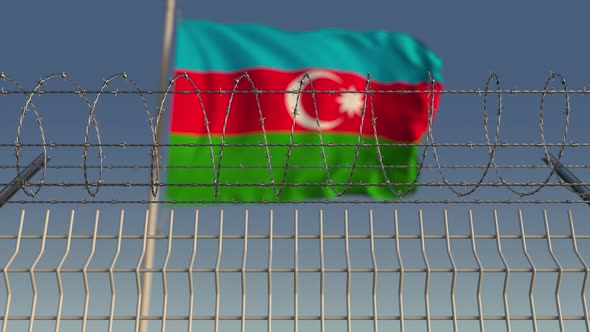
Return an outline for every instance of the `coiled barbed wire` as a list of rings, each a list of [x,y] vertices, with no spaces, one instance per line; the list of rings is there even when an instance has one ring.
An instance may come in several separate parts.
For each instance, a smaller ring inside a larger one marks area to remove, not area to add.
[[[34,197],[39,191],[45,180],[46,175],[47,155],[47,147],[45,146],[46,142],[41,118],[35,105],[31,101],[33,92],[29,93],[24,92],[27,99],[25,107],[22,110],[17,129],[17,135],[14,146],[15,148],[15,162],[17,175],[20,174],[20,168],[19,164],[20,156],[20,140],[22,129],[22,124],[26,113],[28,109],[27,106],[30,105],[33,109],[40,132],[43,145],[43,151],[44,159],[42,176],[37,188],[33,193],[26,190],[26,185],[25,181],[20,181],[22,191],[30,197]],[[11,83],[15,86],[22,92],[26,91],[23,86],[13,79],[7,76],[3,73],[0,73],[0,79]]]
[[[24,145],[20,144],[24,119],[31,106],[38,124],[43,144],[44,166],[42,178],[39,182],[35,191],[28,191],[26,182],[21,182],[21,189],[30,197],[35,197],[42,187],[46,177],[47,163],[47,145],[41,117],[35,105],[32,100],[34,96],[47,93],[40,89],[53,79],[61,79],[75,87],[75,89],[69,93],[79,95],[85,102],[89,109],[89,114],[85,130],[83,150],[83,173],[86,190],[91,197],[95,197],[102,183],[103,159],[102,141],[98,124],[95,114],[95,109],[100,97],[106,92],[105,90],[112,81],[119,78],[130,83],[135,89],[136,94],[139,96],[148,116],[148,120],[152,134],[152,152],[151,169],[159,169],[158,148],[156,138],[156,130],[158,122],[160,118],[160,112],[155,124],[151,115],[149,106],[141,90],[134,80],[128,78],[125,73],[116,74],[111,76],[104,80],[101,88],[97,91],[93,102],[91,102],[86,93],[79,84],[64,73],[52,74],[40,79],[32,91],[26,91],[23,86],[13,79],[0,72],[0,79],[11,83],[19,89],[18,91],[26,96],[27,99],[20,116],[15,143],[15,157],[17,174],[20,174],[20,149]],[[88,150],[90,146],[89,141],[89,130],[92,123],[97,137],[98,157],[100,165],[98,179],[92,186],[88,178],[87,167]],[[159,182],[159,174],[152,174],[151,178],[153,195],[156,195],[157,186],[154,185]],[[2,94],[8,94],[7,90],[2,90]],[[90,187],[96,187],[93,192]]]
[[[550,186],[549,182],[555,171],[554,165],[550,165],[547,177],[539,183],[509,182],[499,170],[511,165],[498,165],[495,158],[498,147],[530,146],[543,148],[546,157],[550,161],[548,147],[559,147],[556,159],[560,161],[567,146],[590,146],[590,143],[567,143],[571,112],[570,103],[570,94],[590,94],[590,90],[569,90],[563,77],[557,73],[551,73],[541,90],[503,90],[498,74],[490,73],[484,89],[462,90],[436,90],[436,83],[430,74],[426,90],[373,90],[371,76],[367,73],[365,91],[316,90],[309,72],[302,76],[297,90],[260,90],[247,72],[237,77],[232,90],[201,90],[188,74],[182,73],[175,76],[170,80],[165,91],[143,90],[123,72],[106,78],[98,90],[84,90],[79,84],[64,73],[49,75],[39,80],[32,90],[27,90],[13,78],[0,72],[0,82],[7,82],[17,89],[10,90],[0,89],[0,95],[22,94],[27,98],[20,115],[15,144],[0,144],[0,147],[13,146],[15,150],[16,172],[20,173],[21,148],[26,147],[41,147],[47,160],[47,147],[68,146],[83,146],[82,165],[84,181],[83,185],[90,196],[95,197],[101,186],[114,186],[103,182],[103,169],[110,166],[103,165],[103,147],[151,147],[150,184],[138,184],[122,183],[121,186],[150,186],[154,197],[159,187],[169,185],[160,181],[160,169],[171,168],[159,163],[159,148],[172,145],[157,143],[157,128],[164,115],[167,97],[176,93],[190,94],[195,97],[203,117],[209,144],[174,144],[174,146],[208,146],[211,160],[212,184],[173,184],[183,186],[214,186],[213,198],[217,197],[221,186],[240,186],[244,184],[221,184],[221,169],[233,166],[222,166],[224,147],[241,145],[225,143],[226,130],[232,108],[233,97],[237,94],[253,94],[256,102],[263,142],[259,144],[243,144],[243,146],[258,146],[264,148],[269,176],[269,183],[255,185],[271,187],[278,198],[285,187],[311,185],[329,187],[336,197],[341,197],[349,188],[357,186],[387,186],[393,194],[401,198],[418,186],[445,186],[458,197],[470,196],[480,187],[502,186],[521,197],[532,196],[545,187]],[[376,120],[373,96],[377,94],[410,94],[423,93],[427,95],[428,124],[424,137],[425,143],[412,144],[423,148],[419,154],[417,166],[388,165],[384,163],[381,147],[408,145],[400,143],[381,143]],[[475,94],[483,96],[483,118],[485,143],[437,143],[433,132],[434,98],[436,94]],[[96,108],[100,98],[103,94],[133,94],[138,96],[146,112],[151,134],[151,144],[103,144],[96,115]],[[47,144],[41,116],[33,101],[34,97],[47,94],[75,94],[83,99],[89,110],[84,137],[84,144]],[[360,127],[356,144],[324,143],[320,122],[319,110],[316,98],[317,94],[332,94],[337,93],[363,93]],[[500,138],[503,110],[503,94],[541,94],[539,113],[540,143],[501,143]],[[261,94],[297,94],[288,144],[278,144],[268,143],[264,114],[259,98]],[[437,147],[487,147],[489,160],[482,165],[470,165],[483,170],[477,181],[457,183],[449,181],[443,170],[447,168],[460,168],[464,165],[442,165]],[[297,168],[301,165],[290,165],[293,147],[314,146],[319,147],[322,155],[322,165],[317,167],[325,170],[326,183],[308,184],[286,183],[289,168]],[[563,94],[565,101],[565,118],[561,143],[546,143],[544,113],[545,97],[550,94]],[[293,142],[298,107],[302,94],[311,94],[319,144],[302,144]],[[368,167],[357,165],[360,148],[369,146],[375,146],[378,160],[385,182],[381,184],[353,184],[352,180],[356,170]],[[225,112],[220,144],[214,144],[202,95],[207,94],[229,94],[229,99]],[[333,183],[324,147],[346,146],[355,148],[352,162],[341,167],[350,169],[346,183]],[[29,111],[33,112],[40,131],[42,144],[21,144],[25,114]],[[416,168],[416,176],[411,183],[393,183],[388,177],[386,170],[391,167]],[[275,181],[270,150],[271,146],[282,146],[287,148],[280,181]],[[43,186],[77,186],[81,184],[45,184],[47,169],[61,167],[45,165],[41,178],[34,191],[27,190],[29,183],[22,183],[21,188],[28,196],[35,197]],[[491,93],[497,96],[496,123],[493,140],[489,128],[488,97]],[[437,168],[443,183],[418,183],[420,175],[425,168]],[[362,143],[362,130],[367,112],[369,112],[375,144]],[[74,90],[43,90],[48,81],[60,79],[72,86]],[[152,94],[162,94],[163,98],[153,115],[144,96]],[[178,79],[184,79],[192,86],[192,90],[173,91],[173,86]],[[88,165],[88,151],[97,146],[99,165]],[[130,84],[131,90],[107,89],[116,79]],[[501,182],[484,182],[492,167]],[[98,169],[98,179],[94,182],[89,181],[88,170],[92,168]],[[89,144],[91,125],[97,137],[97,144]],[[425,164],[429,149],[433,151],[434,165]],[[558,79],[563,89],[549,89],[549,84]],[[243,79],[250,85],[251,90],[237,89]],[[455,186],[471,186],[465,191],[456,190]],[[521,191],[513,187],[533,187],[529,190]],[[216,163],[214,147],[219,147]],[[309,91],[302,90],[308,80]],[[395,189],[403,184],[404,190]],[[198,168],[208,168],[205,166],[194,166]],[[87,97],[94,94],[94,99]]]

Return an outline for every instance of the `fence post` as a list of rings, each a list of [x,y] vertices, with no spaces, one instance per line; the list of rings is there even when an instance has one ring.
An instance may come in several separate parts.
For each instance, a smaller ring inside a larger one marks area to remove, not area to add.
[[[160,91],[166,91],[168,83],[168,72],[173,29],[174,27],[174,17],[176,0],[167,0],[164,27],[161,64],[160,71],[160,80],[159,85]],[[160,188],[158,187],[155,196],[150,187],[148,209],[149,213],[148,230],[148,236],[154,236],[157,232],[158,210],[158,205],[157,201],[159,200]],[[142,290],[141,317],[145,316],[149,314],[149,309],[151,296],[152,274],[144,272],[142,284]],[[152,238],[147,239],[146,254],[143,268],[148,269],[152,268],[153,264],[156,240]],[[163,135],[160,114],[163,110],[158,108],[156,123],[156,143],[161,145]],[[140,320],[140,332],[148,332],[148,322],[145,320]],[[164,93],[159,94],[158,107],[161,106],[164,99]],[[151,175],[155,174],[159,169],[153,169],[160,163],[152,163]],[[160,159],[160,151],[158,146],[155,151],[157,155],[155,157]]]

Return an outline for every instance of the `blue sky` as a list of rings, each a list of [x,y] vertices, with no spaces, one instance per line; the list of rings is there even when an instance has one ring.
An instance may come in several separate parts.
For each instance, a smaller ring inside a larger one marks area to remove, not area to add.
[[[310,1],[284,2],[268,0],[203,2],[178,0],[178,17],[214,20],[220,22],[255,22],[292,30],[306,30],[331,27],[359,30],[383,29],[407,33],[421,40],[443,59],[443,74],[447,89],[484,89],[489,72],[498,73],[504,89],[542,89],[551,72],[558,72],[566,79],[569,89],[584,89],[590,85],[586,24],[589,2],[519,1],[498,0],[493,2],[455,1]],[[85,89],[98,89],[104,78],[123,71],[143,89],[157,89],[165,1],[115,1],[86,2],[71,1],[7,1],[2,4],[0,70],[31,90],[40,78],[50,74],[65,72]],[[367,233],[366,216],[373,207],[379,220],[390,220],[393,208],[400,208],[404,217],[414,221],[403,228],[409,233],[416,232],[417,210],[422,208],[434,231],[440,231],[442,210],[447,207],[457,219],[457,233],[467,233],[467,209],[473,207],[481,232],[493,232],[491,217],[493,208],[498,208],[508,230],[516,232],[516,211],[521,206],[529,216],[534,230],[543,233],[541,209],[549,207],[556,228],[567,233],[565,209],[572,208],[582,228],[588,207],[584,205],[449,205],[405,204],[351,206],[363,221],[353,226],[358,233]],[[77,209],[77,232],[90,232],[95,211],[99,207],[105,221],[99,229],[107,234],[116,231],[119,210],[126,207],[130,221],[126,229],[131,233],[140,231],[144,206],[94,205],[67,204],[59,205],[10,205],[1,208],[0,234],[15,234],[20,209],[27,208],[27,232],[39,234],[45,210],[51,208],[55,234],[64,234],[69,210]],[[136,96],[104,96],[98,104],[97,114],[103,143],[151,143],[145,110]],[[444,95],[434,129],[435,141],[446,143],[484,142],[481,95]],[[48,143],[83,143],[88,110],[82,99],[69,95],[36,97]],[[539,116],[540,95],[505,95],[500,142],[540,143]],[[14,144],[24,97],[16,95],[0,96],[0,144]],[[559,143],[563,134],[564,120],[564,95],[548,96],[543,110],[547,142]],[[571,95],[571,114],[568,142],[588,142],[588,103],[586,95]],[[487,162],[487,149],[439,148],[439,156],[443,164],[481,165]],[[105,149],[105,165],[148,165],[149,149]],[[496,157],[499,164],[541,164],[542,148],[502,149]],[[92,199],[83,188],[42,188],[37,200],[69,200]],[[147,188],[102,188],[96,199],[147,199]],[[132,181],[140,184],[148,179],[148,170],[103,170],[104,182]],[[82,148],[58,148],[51,151],[53,165],[81,165]],[[84,182],[81,169],[48,169],[47,182]],[[510,182],[542,182],[547,171],[505,170],[501,172]],[[482,188],[466,199],[521,199],[504,188]],[[447,188],[422,188],[413,200],[457,200]],[[28,114],[23,126],[23,143],[41,143],[33,114]],[[446,170],[450,182],[476,181],[483,170]],[[576,196],[561,188],[545,189],[532,199],[575,200]],[[564,162],[568,164],[588,164],[587,148],[566,149]],[[193,208],[182,208],[177,215],[176,231],[191,232]],[[217,226],[215,219],[220,207],[203,208],[203,217],[212,222],[202,226],[214,233]],[[317,233],[317,206],[298,206],[310,219],[308,226]],[[0,165],[14,165],[14,149],[3,145],[0,149]],[[491,133],[495,130],[496,98],[492,96],[488,105]],[[343,207],[335,204],[323,208],[341,224]],[[251,206],[252,212],[264,226],[269,207]],[[423,182],[441,182],[438,170],[424,170]],[[14,177],[14,169],[0,169],[0,181],[5,182]],[[295,206],[276,206],[278,215],[288,218]],[[22,160],[31,160],[40,152],[39,148],[26,148]],[[227,207],[228,215],[243,219],[243,207]],[[71,85],[54,79],[47,88],[71,89]],[[590,182],[590,173],[578,168],[576,174]],[[97,164],[96,150],[90,150],[89,163]],[[155,98],[148,96],[147,101],[151,111],[155,110]],[[118,81],[112,88],[128,89],[129,85]],[[98,172],[94,169],[89,171],[90,181],[96,181]],[[495,172],[491,172],[486,182],[498,181]],[[22,192],[14,200],[30,200]],[[0,88],[13,89],[11,85],[0,81]],[[237,234],[242,226],[237,221],[233,229]],[[5,243],[1,248],[12,248],[13,242]],[[91,127],[90,141],[97,141]],[[429,150],[428,164],[435,162]],[[0,264],[4,264],[6,257],[0,253]],[[549,87],[561,88],[558,80]],[[46,266],[55,266],[55,261],[46,261]],[[168,209],[161,209],[162,217],[167,215]]]
[[[270,1],[196,3],[178,0],[177,17],[200,18],[224,22],[253,22],[271,25],[290,30],[306,30],[327,27],[355,29],[382,29],[405,32],[423,41],[444,60],[443,73],[447,89],[482,89],[490,72],[498,73],[504,89],[541,89],[550,73],[557,72],[567,79],[568,87],[582,89],[589,84],[585,65],[588,54],[581,27],[585,5],[557,6],[551,3],[497,2],[492,5],[476,5],[467,1],[396,4],[376,1],[339,3],[302,1],[290,7]],[[31,90],[40,78],[50,74],[64,72],[86,89],[98,89],[104,78],[125,71],[142,89],[157,89],[164,2],[106,2],[84,5],[70,0],[49,3],[38,2],[31,11],[28,4],[15,2],[5,5],[6,16],[1,23],[4,46],[0,56],[3,72]],[[136,96],[102,96],[96,111],[103,142],[149,143],[150,132],[144,107]],[[484,142],[482,122],[482,95],[445,95],[434,128],[435,141],[445,143]],[[53,96],[33,100],[39,108],[48,142],[83,143],[88,109],[79,98]],[[539,95],[505,96],[500,142],[540,142],[539,119]],[[563,132],[564,97],[560,95],[546,97],[544,116],[548,142],[559,143]],[[440,148],[441,163],[485,164],[487,157],[486,149],[469,150]],[[24,98],[17,96],[5,97],[5,109],[14,109],[1,124],[3,142],[13,142]],[[584,96],[571,96],[572,110],[570,141],[584,141],[585,127],[574,124],[585,122]],[[497,163],[538,163],[542,149],[507,149],[497,155]],[[29,112],[24,122],[22,140],[33,144],[40,139],[33,114]],[[81,164],[80,153],[60,156],[59,151],[52,151],[53,163]],[[475,170],[470,177],[453,177],[454,172],[448,172],[450,182],[476,181],[482,172]],[[134,164],[150,162],[146,150],[125,159]],[[488,109],[492,134],[495,126],[495,99],[491,98]],[[53,79],[46,88],[73,89],[71,85]],[[571,163],[581,162],[579,153],[566,153],[565,161]],[[105,151],[105,164],[111,163],[120,149]],[[23,160],[32,159],[40,150],[23,151]],[[541,182],[546,172],[527,178],[527,182]],[[7,162],[13,152],[9,146],[2,149]],[[436,171],[428,171],[423,176],[433,175],[432,181],[441,181]],[[130,85],[116,82],[111,88],[130,89]],[[97,152],[90,150],[89,163],[97,162]],[[153,114],[156,99],[148,97],[148,105]],[[105,171],[104,179],[122,174]],[[90,180],[96,180],[99,173],[90,171]],[[136,171],[134,182],[145,181]],[[90,141],[97,140],[91,127]],[[549,87],[560,88],[559,82],[555,81]],[[78,171],[76,182],[84,180]],[[437,190],[423,190],[427,195]],[[6,82],[5,89],[14,88]],[[513,183],[526,180],[514,178]],[[112,200],[106,193],[102,198]],[[528,156],[523,160],[513,159]]]

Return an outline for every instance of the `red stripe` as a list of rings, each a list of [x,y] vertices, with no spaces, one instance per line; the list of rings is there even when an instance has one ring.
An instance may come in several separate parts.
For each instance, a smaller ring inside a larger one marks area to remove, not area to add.
[[[389,94],[374,93],[373,98],[373,108],[376,119],[376,128],[379,136],[399,142],[419,142],[427,127],[428,120],[427,93]],[[171,132],[175,134],[207,135],[202,106],[195,94],[180,94],[173,94],[173,108],[171,120]],[[226,135],[262,132],[262,128],[255,94],[243,94],[235,93],[231,102],[230,112],[225,130]],[[337,120],[342,122],[332,130],[322,130],[322,133],[334,132],[358,134],[362,119],[357,113],[351,118],[345,113],[340,112],[342,93],[317,93],[314,98],[321,121]],[[264,127],[267,132],[291,132],[293,119],[287,106],[285,93],[266,93],[257,95],[264,120]],[[313,71],[311,69],[289,72],[266,69],[252,69],[247,72],[257,90],[287,90],[290,84],[304,73]],[[201,94],[211,134],[220,135],[223,131],[226,113],[230,100],[230,93],[212,94]],[[199,90],[232,90],[238,77],[242,72],[227,73],[189,72],[177,70],[175,74],[187,73]],[[352,87],[358,91],[365,90],[366,78],[352,73],[329,71],[337,75],[338,79],[317,78],[313,80],[313,89],[318,90],[329,90],[333,91],[348,90]],[[427,90],[427,84],[383,83],[372,81],[371,90]],[[310,117],[316,119],[313,94],[301,94],[300,104]],[[363,135],[374,135],[370,103],[367,98],[367,106],[362,131]],[[196,91],[190,81],[184,78],[180,78],[175,81],[174,91]],[[246,79],[241,79],[236,91],[252,91],[252,84]],[[317,132],[317,128],[310,129],[296,123],[294,132]],[[435,110],[438,105],[439,94],[434,94]],[[307,83],[304,90],[310,91],[311,87]],[[440,90],[443,86],[436,84],[435,89]]]

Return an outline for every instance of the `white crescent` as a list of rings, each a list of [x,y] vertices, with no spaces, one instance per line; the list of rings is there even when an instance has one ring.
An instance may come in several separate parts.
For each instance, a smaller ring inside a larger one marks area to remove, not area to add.
[[[330,130],[338,126],[343,122],[342,118],[328,121],[323,121],[315,118],[315,113],[313,117],[303,108],[301,97],[301,92],[297,93],[286,93],[285,102],[290,115],[298,125],[309,130],[318,130],[318,122],[320,130]],[[313,80],[322,78],[329,79],[337,83],[342,83],[342,79],[337,75],[331,72],[322,70],[317,70],[307,73],[308,78],[309,76],[308,82]],[[303,91],[308,83],[302,84],[300,88],[300,82],[307,74],[301,74],[288,84],[286,91]]]

